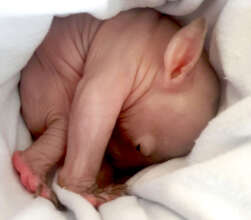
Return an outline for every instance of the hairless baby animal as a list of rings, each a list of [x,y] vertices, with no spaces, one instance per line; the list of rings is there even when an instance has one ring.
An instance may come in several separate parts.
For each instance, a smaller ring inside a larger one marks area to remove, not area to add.
[[[48,173],[61,162],[62,167],[58,171],[58,185],[81,195],[95,206],[118,197],[123,192],[114,179],[114,169],[121,171],[140,168],[188,154],[191,150],[197,137],[217,112],[220,88],[216,74],[211,67],[203,50],[206,31],[206,21],[200,18],[181,28],[167,16],[150,9],[133,9],[119,14],[111,19],[101,21],[87,14],[79,14],[54,19],[48,34],[42,43],[35,52],[21,73],[20,92],[23,118],[34,139],[32,145],[23,151],[16,151],[13,155],[13,164],[19,175],[21,182],[27,190],[54,201],[55,195],[48,183]],[[95,184],[104,189],[100,191],[94,187]]]

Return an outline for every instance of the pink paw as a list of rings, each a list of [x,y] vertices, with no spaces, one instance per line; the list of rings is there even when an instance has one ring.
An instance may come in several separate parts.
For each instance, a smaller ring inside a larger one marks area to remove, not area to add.
[[[20,177],[20,179],[25,188],[29,191],[33,193],[37,196],[39,195],[48,199],[50,198],[50,191],[48,187],[41,179],[40,177],[33,173],[31,168],[30,168],[28,162],[27,164],[22,153],[22,151],[15,151],[12,157],[12,162],[14,167],[18,173]]]

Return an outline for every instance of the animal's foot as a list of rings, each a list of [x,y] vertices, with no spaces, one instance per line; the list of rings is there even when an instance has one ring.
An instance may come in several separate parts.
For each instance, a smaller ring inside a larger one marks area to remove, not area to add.
[[[83,194],[84,197],[96,207],[98,207],[103,204],[107,202],[115,199],[119,197],[127,194],[126,189],[127,191],[127,186],[124,184],[113,184],[104,188],[100,188],[96,185],[93,186],[88,189],[86,193]]]
[[[76,193],[82,196],[91,203],[94,207],[98,207],[103,204],[107,202],[115,199],[123,195],[126,195],[127,186],[124,184],[112,184],[105,187],[100,187],[96,184],[93,184],[93,181],[85,181],[81,180],[77,181],[72,178],[68,178],[64,179],[59,174],[59,178],[58,182],[60,186],[68,190]],[[68,180],[74,180],[72,181],[68,182],[70,181]]]
[[[12,157],[12,162],[14,167],[18,173],[20,177],[20,181],[29,192],[34,193],[36,197],[37,196],[39,195],[49,199],[51,198],[51,191],[45,182],[46,171],[42,169],[39,170],[40,167],[36,166],[36,161],[28,156],[25,151],[15,151]],[[39,164],[38,162],[37,165]]]

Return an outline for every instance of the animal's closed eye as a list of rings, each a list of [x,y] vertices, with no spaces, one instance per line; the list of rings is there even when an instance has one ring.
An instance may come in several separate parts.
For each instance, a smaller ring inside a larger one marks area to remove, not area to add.
[[[139,152],[141,152],[141,145],[139,143],[136,147],[136,150]]]

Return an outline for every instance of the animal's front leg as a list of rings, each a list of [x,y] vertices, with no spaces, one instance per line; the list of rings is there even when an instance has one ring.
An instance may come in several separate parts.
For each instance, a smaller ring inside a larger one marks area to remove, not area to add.
[[[123,77],[116,71],[108,73],[103,71],[98,72],[84,77],[80,82],[77,88],[73,102],[70,116],[67,151],[64,166],[59,174],[59,184],[63,187],[80,194],[90,201],[95,206],[107,200],[114,199],[108,196],[101,198],[94,194],[93,186],[96,182],[97,175],[100,169],[106,148],[113,131],[117,119],[121,110],[123,104],[130,91],[131,85],[130,77]]]

